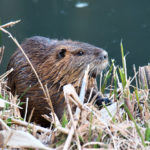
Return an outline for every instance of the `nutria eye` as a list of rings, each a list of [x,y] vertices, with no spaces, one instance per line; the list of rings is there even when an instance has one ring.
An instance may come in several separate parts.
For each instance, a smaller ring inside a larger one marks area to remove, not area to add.
[[[84,55],[84,52],[82,51],[80,51],[76,53],[78,54],[76,55],[80,56]]]
[[[66,51],[66,49],[61,49],[61,50],[58,55],[59,58],[61,58],[65,57]]]

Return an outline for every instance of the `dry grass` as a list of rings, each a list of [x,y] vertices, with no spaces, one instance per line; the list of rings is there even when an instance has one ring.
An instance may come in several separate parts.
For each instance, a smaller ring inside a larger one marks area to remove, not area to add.
[[[5,148],[21,148],[19,149],[27,148],[50,149],[62,149],[66,150],[71,149],[81,149],[85,150],[94,149],[122,149],[120,150],[129,149],[150,149],[150,112],[149,105],[150,97],[148,87],[141,89],[138,83],[138,79],[137,72],[134,67],[135,76],[131,78],[127,76],[126,62],[121,43],[122,61],[123,67],[116,66],[113,60],[109,69],[100,80],[101,81],[100,90],[102,93],[107,91],[107,96],[112,99],[113,104],[107,107],[105,106],[100,110],[98,109],[91,103],[84,104],[83,102],[87,84],[88,76],[88,68],[86,70],[82,85],[80,96],[78,96],[73,86],[67,84],[64,88],[64,94],[67,105],[67,111],[69,115],[64,115],[62,122],[60,122],[54,112],[51,117],[45,115],[44,117],[52,122],[53,127],[48,129],[23,121],[21,118],[19,110],[21,102],[15,95],[15,97],[8,91],[7,82],[7,76],[12,70],[0,76],[0,147]],[[5,28],[15,24],[17,22],[13,22],[0,26],[0,30],[5,31],[12,39],[15,42],[22,52],[24,52],[20,45]],[[51,101],[45,86],[41,84],[48,102],[51,107]],[[72,104],[77,106],[75,112],[72,112],[71,107]],[[136,86],[132,85],[132,80],[136,80]],[[30,60],[28,60],[29,64]]]

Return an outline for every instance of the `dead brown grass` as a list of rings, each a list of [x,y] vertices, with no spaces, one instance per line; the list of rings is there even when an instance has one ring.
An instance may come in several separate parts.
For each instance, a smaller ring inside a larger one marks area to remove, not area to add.
[[[118,97],[112,92],[114,88],[113,86],[109,86],[110,91],[109,96],[112,100],[113,104],[100,110],[98,109],[91,103],[84,104],[83,102],[87,84],[88,76],[88,69],[87,69],[83,80],[82,93],[79,97],[72,85],[66,85],[64,88],[64,95],[66,100],[67,106],[67,111],[69,115],[63,120],[66,126],[62,128],[62,122],[61,124],[54,112],[51,117],[44,115],[45,118],[51,121],[53,127],[49,128],[44,128],[34,124],[26,122],[22,120],[20,115],[19,108],[22,106],[19,106],[20,102],[17,96],[13,96],[9,91],[7,85],[7,76],[13,69],[0,76],[0,147],[9,149],[14,148],[18,148],[23,149],[23,148],[46,149],[61,149],[65,150],[72,149],[84,149],[82,150],[99,149],[101,150],[106,149],[117,149],[121,150],[128,149],[150,149],[150,140],[146,139],[145,133],[149,133],[145,130],[150,130],[149,127],[150,114],[149,103],[150,97],[148,88],[141,89],[136,86],[137,91],[130,92],[131,83],[132,79],[126,79],[127,84],[123,89],[122,84],[119,80],[119,76],[117,79],[118,89],[117,87]],[[0,30],[4,31],[4,28],[15,24],[17,22],[12,22],[5,25],[0,26]],[[46,97],[50,100],[48,93],[46,92],[46,88],[42,85]],[[77,106],[75,112],[71,111],[72,104]],[[124,104],[126,104],[128,109],[132,116],[124,109]],[[14,41],[18,47],[21,47],[18,42]],[[14,39],[8,31],[4,33],[6,33]],[[135,76],[137,81],[137,74],[135,70]],[[141,135],[139,134],[138,129],[140,130]],[[115,72],[113,76],[116,78]],[[143,144],[142,138],[145,140]],[[117,68],[114,66],[114,70]],[[150,134],[148,137],[150,138]]]

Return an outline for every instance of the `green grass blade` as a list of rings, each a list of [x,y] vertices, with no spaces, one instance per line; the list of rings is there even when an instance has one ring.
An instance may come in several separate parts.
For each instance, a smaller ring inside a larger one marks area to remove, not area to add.
[[[88,141],[90,142],[92,138],[92,129],[93,117],[93,113],[91,111],[90,117],[90,121],[89,134]]]
[[[126,81],[125,74],[123,70],[123,68],[119,68],[119,72],[122,84],[123,88],[124,89],[126,85]]]
[[[140,105],[138,92],[137,89],[138,88],[135,88],[135,92],[136,98],[138,105],[138,106],[140,110],[141,113],[143,109],[141,105]]]
[[[96,142],[99,142],[100,141],[103,134],[103,133],[104,132],[100,131],[96,140]],[[97,143],[96,145],[95,143],[94,148],[100,148],[100,147]]]
[[[124,50],[122,40],[120,44],[121,48],[121,51],[122,63],[123,68],[125,68],[124,57],[125,57],[124,54]]]
[[[150,143],[150,127],[147,127],[145,133],[145,141],[149,141]]]
[[[124,53],[124,48],[123,47],[122,40],[120,44],[121,48],[121,52],[122,62],[123,71],[122,69],[123,80],[126,80],[123,82],[127,82],[127,74],[126,61]]]
[[[109,115],[112,119],[113,123],[115,123],[115,119],[114,118],[110,112],[104,102],[103,105]]]
[[[111,67],[110,67],[108,72],[106,73],[104,78],[104,82],[101,88],[101,91],[104,95],[105,90],[108,80],[110,77],[112,72],[113,66],[112,64]]]
[[[65,110],[62,118],[62,127],[64,127],[65,128],[68,123],[68,121],[67,116]]]
[[[141,139],[143,145],[145,148],[146,145],[143,137],[137,124],[136,125],[136,120],[135,122],[134,118],[130,112],[127,106],[125,105],[127,104],[124,104],[124,108],[130,118],[133,122],[135,126],[136,130],[138,134]]]
[[[24,92],[23,92],[19,98],[19,99],[23,99],[21,98],[30,90],[31,86],[30,86],[26,88]]]
[[[115,70],[114,73],[114,95],[116,100],[118,95],[117,90],[117,82],[116,71],[118,70]]]

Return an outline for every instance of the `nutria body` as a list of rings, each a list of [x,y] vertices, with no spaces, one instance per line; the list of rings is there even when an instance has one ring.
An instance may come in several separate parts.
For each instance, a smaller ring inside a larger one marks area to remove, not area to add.
[[[84,74],[84,71],[89,63],[90,69],[89,75],[88,92],[93,88],[97,91],[96,80],[96,75],[100,73],[108,64],[108,57],[107,52],[102,49],[86,43],[73,41],[69,40],[61,40],[63,41],[56,40],[52,40],[48,38],[37,36],[25,40],[22,44],[22,47],[29,58],[38,74],[41,81],[43,85],[47,85],[51,99],[53,104],[54,110],[58,117],[61,118],[64,110],[65,104],[63,93],[63,86],[70,83],[75,87],[78,93],[81,85],[81,80]],[[45,114],[49,115],[50,111],[49,107],[47,103],[43,92],[36,77],[26,59],[20,50],[17,50],[12,56],[8,65],[8,69],[12,68],[15,70],[8,76],[8,85],[11,89],[12,93],[20,96],[25,93],[20,100],[25,101],[27,97],[29,98],[28,111],[27,116],[29,116],[33,108],[35,108],[32,118],[32,122],[33,121],[44,126],[49,126],[49,122],[48,122],[40,115]],[[25,110],[21,111],[22,116],[24,116],[24,111]],[[87,99],[89,94],[86,94]]]

